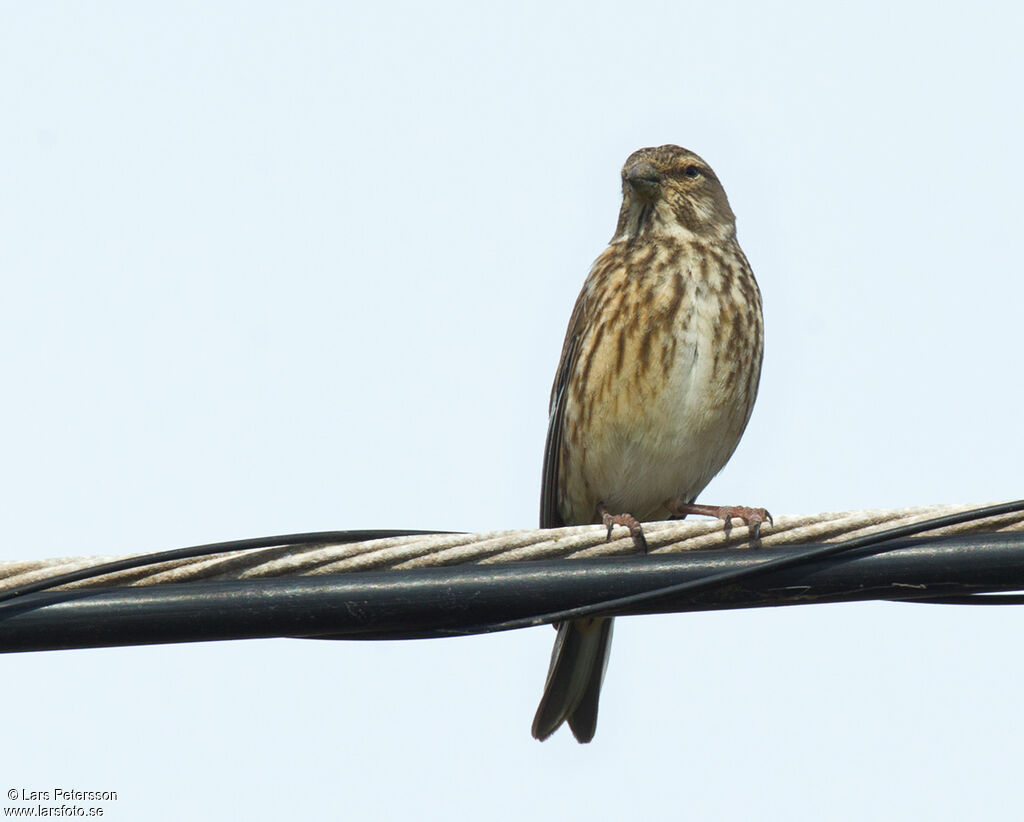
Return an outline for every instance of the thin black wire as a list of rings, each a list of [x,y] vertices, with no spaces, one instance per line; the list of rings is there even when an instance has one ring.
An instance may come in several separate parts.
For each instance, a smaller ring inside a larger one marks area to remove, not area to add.
[[[321,544],[342,544],[395,537],[459,533],[459,532],[420,530],[348,530],[299,533],[206,544],[139,555],[116,560],[49,577],[11,589],[0,591],[0,602],[63,585],[112,573],[174,560],[188,559],[233,551],[307,546]]]
[[[983,507],[930,519],[822,546],[797,555],[768,560],[755,566],[715,573],[704,577],[627,596],[534,616],[462,629],[452,629],[449,635],[464,635],[509,630],[598,615],[607,615],[609,611],[681,593],[691,593],[731,584],[760,575],[866,547],[881,547],[885,544],[932,530],[1000,515],[1024,511],[1024,499]],[[937,603],[965,603],[971,598],[967,595],[962,597],[934,597],[929,601]],[[991,595],[975,595],[991,601],[983,603],[971,600],[971,604],[997,604]],[[999,604],[1019,604],[1011,598],[1016,595],[1006,595],[1007,601]],[[928,598],[914,601],[929,602]]]
[[[965,605],[1017,605],[1024,604],[1024,594],[984,594],[971,594],[951,595],[892,601],[909,602],[914,604]]]

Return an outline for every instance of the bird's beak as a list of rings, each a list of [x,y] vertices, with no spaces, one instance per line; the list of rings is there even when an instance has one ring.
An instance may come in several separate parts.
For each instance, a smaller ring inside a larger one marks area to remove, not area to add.
[[[638,197],[647,200],[653,200],[659,192],[661,179],[660,173],[648,162],[640,162],[633,166],[625,173],[624,180]]]

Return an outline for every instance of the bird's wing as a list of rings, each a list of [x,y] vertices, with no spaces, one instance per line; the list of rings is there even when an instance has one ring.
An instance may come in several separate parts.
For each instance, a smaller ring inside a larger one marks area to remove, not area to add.
[[[545,446],[541,493],[540,528],[554,528],[566,525],[559,509],[559,464],[565,424],[565,413],[570,379],[575,369],[580,345],[586,301],[586,287],[577,300],[568,328],[556,377],[553,385],[549,409],[549,424]]]

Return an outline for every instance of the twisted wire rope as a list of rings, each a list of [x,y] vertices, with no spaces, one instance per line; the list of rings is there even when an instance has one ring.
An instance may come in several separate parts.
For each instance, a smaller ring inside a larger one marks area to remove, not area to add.
[[[464,534],[439,534],[393,537],[343,544],[294,545],[227,552],[210,556],[164,562],[112,573],[65,585],[61,589],[156,585],[207,580],[254,579],[292,576],[309,576],[386,569],[396,570],[467,564],[494,564],[552,559],[621,556],[637,552],[632,539],[624,528],[616,528],[609,542],[605,527],[588,525],[553,529],[510,530]],[[762,527],[760,546],[770,547],[838,541],[975,508],[972,503],[780,516]],[[721,521],[710,519],[644,523],[643,527],[651,553],[666,554],[706,549],[751,549],[750,530],[743,524],[726,528]],[[26,561],[0,561],[0,591],[124,557],[87,556]],[[1012,513],[930,531],[930,537],[1024,530],[1024,513]]]

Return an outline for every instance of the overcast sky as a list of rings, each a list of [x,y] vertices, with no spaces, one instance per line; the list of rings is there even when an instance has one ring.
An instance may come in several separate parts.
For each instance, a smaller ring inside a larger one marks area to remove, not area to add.
[[[453,4],[65,3],[5,3],[0,36],[0,361],[5,389],[0,411],[0,559],[128,553],[274,533],[367,527],[485,530],[535,526],[548,394],[573,299],[616,224],[621,161],[638,147],[674,142],[699,152],[723,179],[764,298],[767,341],[760,396],[742,444],[702,501],[765,506],[777,514],[1021,497],[1022,135],[1022,10],[1014,3],[710,4]],[[118,790],[119,800],[103,805],[109,819],[463,818],[946,819],[1012,817],[1019,809],[1023,610],[859,604],[637,618],[619,621],[594,744],[581,748],[565,730],[541,745],[528,733],[554,634],[547,628],[467,639],[378,644],[277,640],[25,654],[0,658],[5,705],[0,796],[12,789]]]

